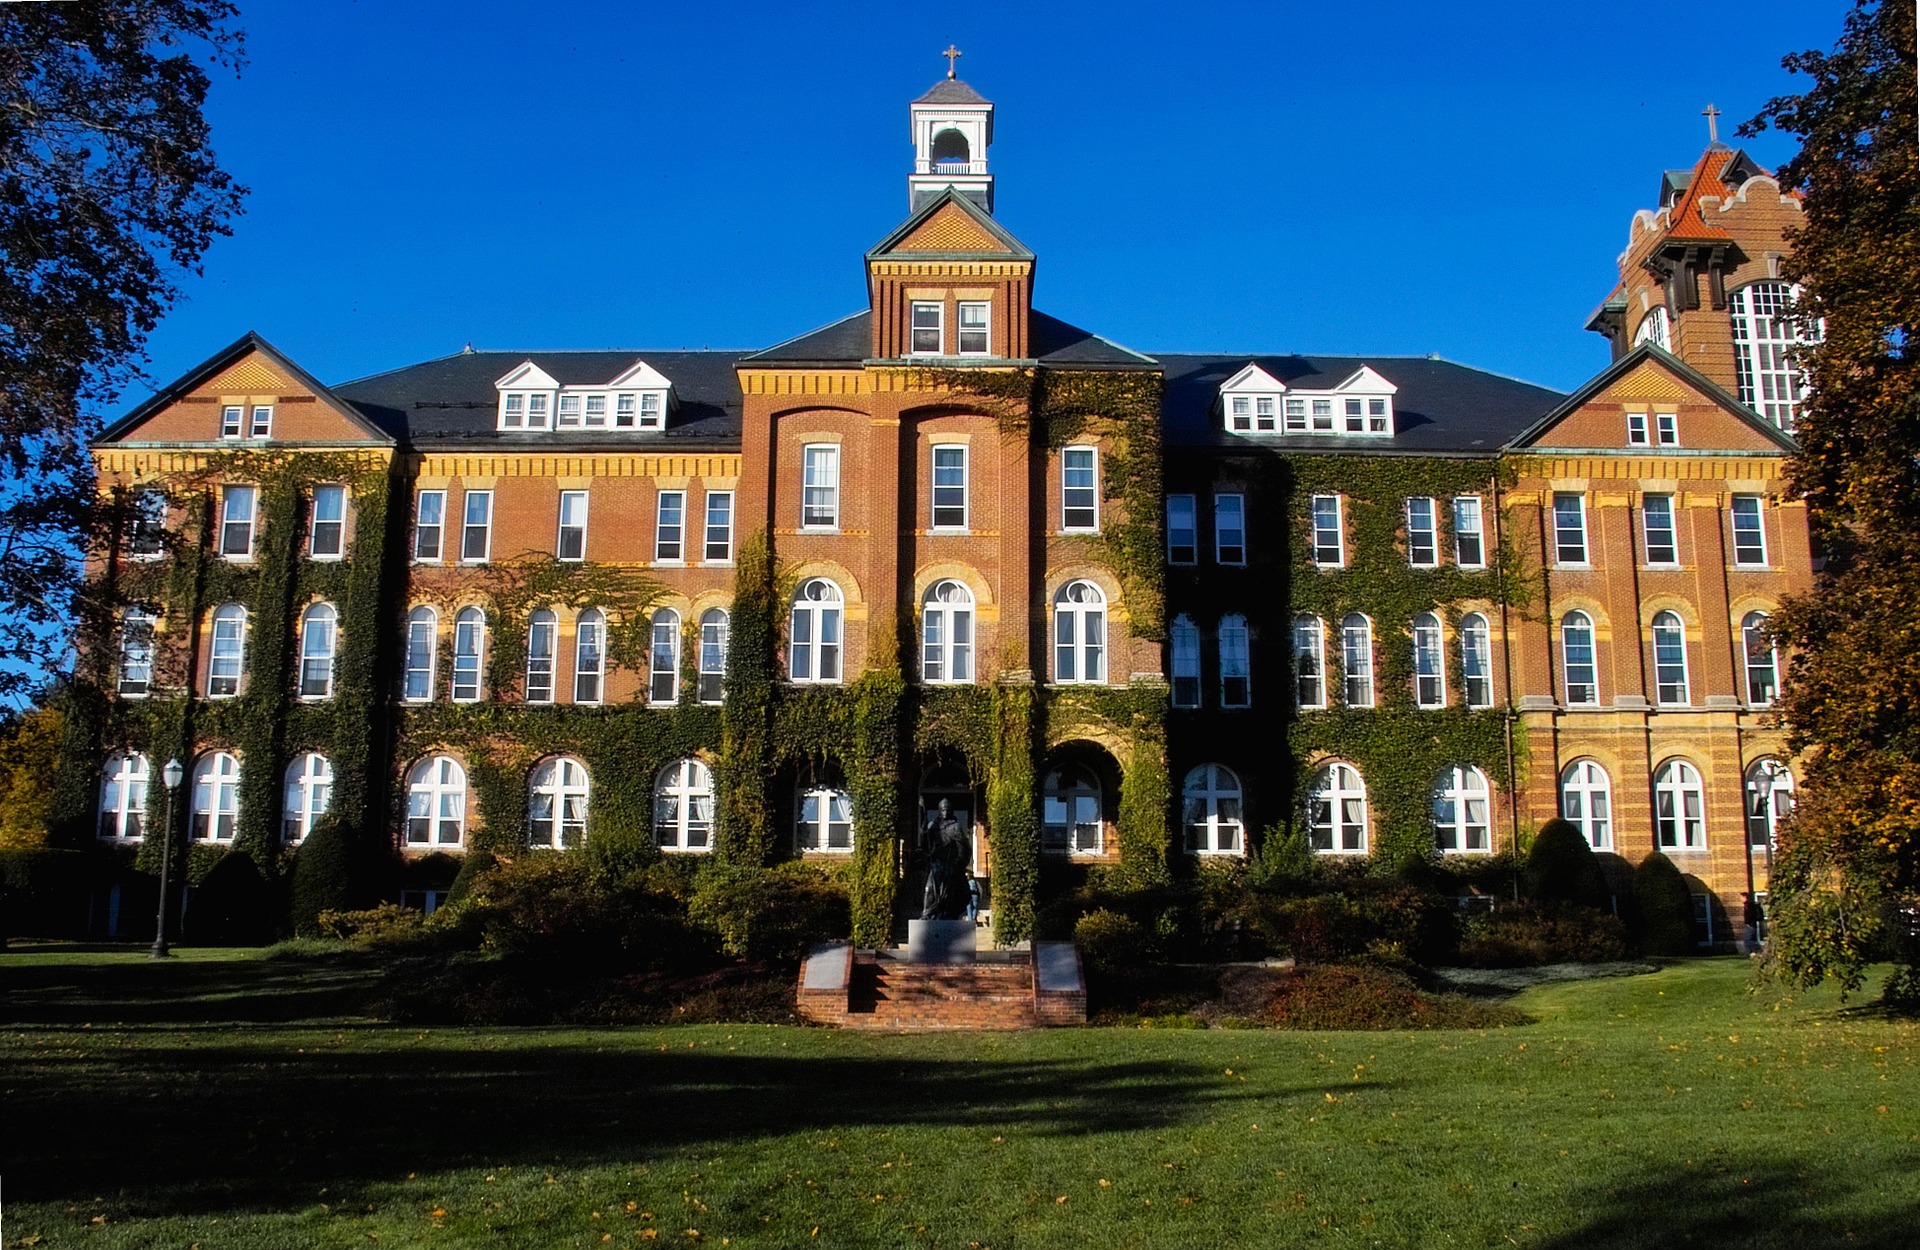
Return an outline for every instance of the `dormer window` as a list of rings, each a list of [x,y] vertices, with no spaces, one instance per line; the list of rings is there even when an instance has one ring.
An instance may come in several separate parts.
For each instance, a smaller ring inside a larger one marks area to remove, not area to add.
[[[990,355],[990,303],[983,301],[963,301],[958,304],[958,351],[960,355]]]
[[[1284,401],[1285,425],[1286,432],[1304,432],[1307,428],[1306,400],[1296,398],[1288,398]]]
[[[1328,399],[1315,399],[1311,401],[1312,421],[1313,431],[1330,432],[1334,429],[1332,407],[1332,401]]]
[[[564,394],[559,397],[558,404],[557,427],[576,427],[581,424],[582,414],[582,396],[575,394]]]
[[[1377,436],[1389,436],[1393,433],[1391,400],[1394,384],[1364,364],[1336,385],[1319,387],[1283,382],[1257,364],[1250,363],[1220,386],[1225,427],[1229,432],[1253,435],[1284,433]]]
[[[544,429],[548,427],[549,397],[544,394],[530,394],[527,398],[527,427],[531,429]]]
[[[603,394],[589,394],[584,397],[584,424],[589,427],[605,428],[607,424],[607,396]]]
[[[510,393],[504,396],[503,404],[502,425],[508,428],[518,428],[524,426],[525,418],[525,394]]]
[[[1250,431],[1252,427],[1251,406],[1251,397],[1243,396],[1235,396],[1230,398],[1231,429],[1242,432]]]
[[[1276,428],[1275,419],[1276,397],[1270,396],[1257,396],[1255,400],[1255,430],[1261,432],[1273,432]]]
[[[663,429],[670,405],[671,381],[642,360],[634,360],[603,382],[588,381],[564,385],[530,359],[494,383],[499,396],[499,428],[503,430]]]
[[[663,427],[664,393],[648,392],[640,395],[640,427],[656,429]]]
[[[913,301],[911,305],[911,330],[910,355],[941,355],[943,348],[943,308],[941,303],[933,301]]]
[[[615,424],[619,427],[633,427],[636,417],[636,395],[629,393],[622,393],[615,396]]]

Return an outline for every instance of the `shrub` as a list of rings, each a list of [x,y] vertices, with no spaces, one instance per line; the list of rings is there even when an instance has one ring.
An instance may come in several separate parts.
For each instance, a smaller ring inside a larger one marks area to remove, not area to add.
[[[348,942],[363,948],[402,951],[423,947],[431,942],[427,918],[423,912],[391,903],[384,903],[370,909],[350,911],[325,910],[317,913],[314,919],[315,933]]]
[[[292,930],[299,936],[310,937],[321,933],[316,918],[323,912],[340,912],[352,909],[359,900],[354,897],[353,867],[347,838],[336,819],[330,814],[319,819],[293,856],[289,913]]]
[[[437,923],[472,935],[482,949],[499,954],[557,960],[582,970],[671,960],[687,955],[692,944],[683,911],[675,902],[647,890],[608,882],[583,855],[537,851],[498,863],[474,880],[462,902],[448,905],[446,919]]]
[[[1566,904],[1603,911],[1610,910],[1611,900],[1604,874],[1597,859],[1585,838],[1571,822],[1555,817],[1541,827],[1528,853],[1523,870],[1523,887],[1528,897],[1547,909]]]
[[[1693,905],[1690,891],[1683,876],[1668,857],[1656,850],[1650,853],[1636,868],[1633,881],[1634,907],[1634,937],[1642,954],[1675,956],[1691,953],[1695,948]]]
[[[845,938],[851,932],[851,908],[844,884],[809,865],[791,861],[768,869],[726,864],[710,864],[698,876],[687,908],[691,922],[717,935],[725,953],[755,959],[797,959],[818,943]]]
[[[1612,914],[1582,907],[1564,906],[1548,910],[1528,902],[1471,917],[1466,923],[1455,961],[1462,966],[1484,968],[1512,968],[1571,962],[1586,963],[1608,962],[1628,958],[1629,948],[1625,926]]]
[[[1288,951],[1301,963],[1332,963],[1367,955],[1424,964],[1440,963],[1450,956],[1457,939],[1457,920],[1441,899],[1410,887],[1356,882],[1351,891],[1268,900],[1253,921],[1276,949]]]
[[[473,889],[476,881],[495,867],[498,861],[490,851],[476,850],[466,853],[450,886],[446,903],[450,905],[464,901]]]
[[[1246,1026],[1315,1030],[1370,1030],[1432,1028],[1484,1028],[1527,1023],[1529,1018],[1513,1008],[1481,1002],[1458,995],[1423,992],[1405,973],[1380,967],[1347,965],[1306,967],[1293,969],[1235,968],[1223,976],[1218,999],[1197,1010],[1199,1017],[1221,1027]]]
[[[87,854],[79,850],[32,848],[0,850],[0,942],[8,935],[77,936],[85,932],[87,917]]]
[[[228,851],[192,892],[185,919],[185,937],[193,943],[211,945],[264,945],[275,936],[277,908],[274,890],[248,854],[239,851]]]
[[[1111,976],[1127,972],[1154,961],[1155,951],[1147,931],[1139,922],[1123,914],[1102,908],[1082,916],[1074,926],[1073,937],[1090,971],[1098,976]]]

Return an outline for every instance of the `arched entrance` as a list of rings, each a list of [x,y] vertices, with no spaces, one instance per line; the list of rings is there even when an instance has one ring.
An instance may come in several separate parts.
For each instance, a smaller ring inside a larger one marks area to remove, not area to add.
[[[944,751],[923,759],[919,772],[914,826],[905,839],[898,904],[899,921],[921,916],[926,897],[928,865],[939,844],[957,836],[965,841],[964,857],[968,876],[968,913],[978,918],[983,911],[990,921],[991,848],[985,825],[982,787],[972,776],[964,761]]]

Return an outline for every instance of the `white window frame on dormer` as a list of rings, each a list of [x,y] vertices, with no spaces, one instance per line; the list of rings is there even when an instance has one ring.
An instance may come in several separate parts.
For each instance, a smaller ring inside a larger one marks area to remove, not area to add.
[[[908,342],[908,356],[941,356],[944,352],[944,304],[937,300],[910,300],[909,305]],[[928,347],[919,346],[920,336],[926,331],[931,331],[933,345]],[[927,326],[920,325],[920,315],[924,310],[932,313],[932,324]]]
[[[963,356],[990,356],[992,347],[991,335],[992,327],[991,301],[958,301],[956,317],[957,354]],[[970,326],[968,322],[969,311],[977,311],[980,316],[979,325]],[[969,347],[970,340],[976,340],[978,345]]]
[[[527,429],[550,429],[550,419],[552,412],[551,394],[546,392],[530,392],[527,397]]]
[[[1307,432],[1307,410],[1305,397],[1285,397],[1283,403],[1284,410],[1283,427],[1284,432]]]
[[[584,396],[577,392],[563,392],[558,395],[555,410],[555,428],[578,428],[582,426],[584,403]]]
[[[1250,363],[1220,386],[1223,425],[1227,432],[1238,434],[1272,434],[1280,432],[1280,417],[1287,386],[1256,364]]]
[[[638,428],[649,429],[663,429],[666,406],[666,392],[649,391],[639,393],[639,411]]]
[[[633,392],[626,392],[615,395],[614,424],[617,428],[633,428],[638,418],[638,401],[637,394]]]
[[[606,392],[591,392],[583,395],[583,427],[588,428],[607,428],[609,423],[609,413],[607,404],[608,396]]]

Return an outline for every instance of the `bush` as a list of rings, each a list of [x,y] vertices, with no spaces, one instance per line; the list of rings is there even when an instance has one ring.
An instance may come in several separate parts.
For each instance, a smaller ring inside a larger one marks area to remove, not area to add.
[[[1082,916],[1074,926],[1073,937],[1091,973],[1101,976],[1113,976],[1136,969],[1155,960],[1154,945],[1145,928],[1129,916],[1102,908]]]
[[[86,932],[88,855],[78,850],[32,848],[0,850],[0,942],[8,935],[77,936]]]
[[[390,903],[384,903],[370,909],[351,911],[323,910],[315,915],[314,926],[316,934],[345,941],[359,947],[400,952],[428,946],[432,940],[427,917],[420,911]]]
[[[1275,949],[1291,953],[1299,963],[1333,963],[1365,956],[1427,964],[1442,962],[1450,956],[1457,941],[1457,917],[1442,899],[1410,887],[1355,880],[1350,890],[1291,898],[1268,898],[1256,905],[1250,921]]]
[[[1428,1028],[1484,1028],[1527,1023],[1529,1018],[1513,1008],[1481,1002],[1460,995],[1427,993],[1401,972],[1380,967],[1347,965],[1306,967],[1293,969],[1235,968],[1223,976],[1217,1000],[1200,1006],[1197,1016],[1219,1027],[1247,1026],[1313,1030],[1374,1030]]]
[[[264,945],[276,936],[278,911],[274,890],[248,854],[239,851],[228,851],[193,890],[186,911],[184,937],[193,943],[207,945]]]
[[[718,936],[725,953],[752,959],[796,960],[814,946],[831,940],[844,940],[851,931],[850,901],[844,885],[810,865],[791,861],[770,869],[713,863],[699,873],[686,909],[692,923]]]
[[[1601,963],[1628,958],[1629,948],[1625,926],[1611,913],[1569,905],[1547,910],[1529,902],[1474,916],[1466,922],[1455,960],[1461,966],[1483,968],[1517,968],[1559,963]]]
[[[1676,956],[1691,953],[1695,948],[1693,908],[1691,893],[1681,873],[1668,857],[1656,850],[1650,853],[1636,868],[1633,881],[1634,905],[1634,936],[1642,954]]]
[[[340,912],[352,909],[362,900],[355,898],[351,852],[345,833],[331,814],[321,817],[294,853],[291,880],[289,918],[294,934],[305,937],[320,934],[317,918],[322,912]]]
[[[449,888],[446,904],[451,905],[464,901],[472,891],[476,882],[495,867],[499,861],[490,851],[476,850],[469,852],[464,856]]]
[[[1555,817],[1541,827],[1528,853],[1523,870],[1523,887],[1528,897],[1545,908],[1570,905],[1602,911],[1611,910],[1611,898],[1601,866],[1584,836],[1569,821]]]

